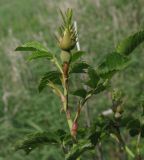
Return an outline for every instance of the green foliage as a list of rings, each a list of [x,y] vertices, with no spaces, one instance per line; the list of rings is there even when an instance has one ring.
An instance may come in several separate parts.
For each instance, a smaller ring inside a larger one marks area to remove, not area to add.
[[[39,42],[33,41],[32,42],[28,42],[19,47],[18,47],[14,50],[19,51],[38,51],[47,52],[48,51],[46,47],[45,47],[41,44]]]
[[[85,140],[80,142],[77,144],[73,146],[75,147],[72,147],[72,148],[66,156],[66,160],[75,160],[86,151],[88,151],[92,149],[93,149],[93,147],[91,143],[89,142],[91,141],[85,141]]]
[[[84,98],[86,97],[87,93],[87,91],[86,90],[82,88],[83,89],[79,89],[71,93],[73,95],[78,96]]]
[[[28,59],[28,60],[32,60],[40,58],[47,58],[49,60],[53,59],[53,55],[51,53],[42,51],[36,51],[32,53],[33,54],[29,56]]]
[[[98,68],[98,74],[105,77],[106,76],[109,74],[113,73],[117,71],[123,70],[124,69],[130,64],[130,60],[129,58],[115,52],[114,53],[108,54],[105,59],[104,62],[101,63]]]
[[[130,122],[128,123],[127,128],[133,128],[134,127],[139,129],[140,127],[140,121],[137,119],[131,118]]]
[[[73,52],[71,59],[71,63],[72,63],[76,61],[82,56],[86,54],[86,52],[82,51],[78,51],[74,53]]]
[[[77,139],[78,129],[78,120],[80,116],[81,111],[87,101],[94,95],[98,94],[107,89],[110,85],[110,80],[116,72],[123,70],[130,64],[130,58],[126,55],[129,55],[143,40],[143,32],[137,33],[129,37],[118,45],[117,50],[107,55],[104,60],[102,60],[96,70],[87,63],[82,61],[75,63],[82,56],[86,53],[81,51],[71,54],[71,50],[75,47],[76,38],[76,34],[73,27],[72,22],[72,10],[68,9],[64,14],[60,12],[64,23],[59,29],[60,39],[58,39],[60,49],[63,54],[58,57],[57,58],[47,51],[47,49],[37,42],[32,42],[24,44],[20,47],[16,48],[16,51],[35,51],[29,58],[30,60],[45,57],[53,61],[58,70],[49,72],[44,75],[41,80],[39,86],[40,93],[47,85],[51,87],[58,97],[59,96],[63,105],[63,109],[66,115],[67,121],[69,127],[70,133],[68,136],[65,131],[61,130],[57,131],[58,135],[54,133],[39,133],[33,134],[21,142],[16,146],[16,150],[20,149],[24,149],[28,153],[32,150],[40,145],[51,143],[62,145],[65,155],[65,160],[75,160],[80,157],[86,151],[93,150],[98,143],[103,140],[104,137],[113,135],[113,139],[114,137],[125,150],[125,143],[121,135],[120,128],[124,127],[128,130],[131,137],[135,137],[137,135],[142,135],[143,138],[143,126],[139,120],[140,119],[129,118],[131,119],[121,119],[123,113],[122,106],[122,95],[116,90],[112,95],[112,104],[113,116],[108,118],[102,117],[96,121],[96,122],[91,128],[89,127],[88,133],[83,133],[85,136],[83,140],[81,138]],[[74,73],[85,73],[85,74],[89,80],[84,84],[90,87],[86,89],[82,88],[76,90],[71,93],[73,96],[77,96],[83,98],[78,103],[78,107],[73,121],[69,107],[69,78],[69,74]],[[71,59],[72,60],[65,60],[67,55],[71,55]],[[59,62],[60,56],[62,60],[62,66]],[[61,85],[62,90],[56,86]],[[128,153],[132,153],[129,150]]]
[[[96,88],[98,83],[100,79],[100,78],[97,74],[95,70],[93,68],[89,68],[88,71],[89,80],[88,81],[86,84],[90,87],[92,88]]]
[[[53,54],[49,52],[48,52],[47,48],[43,46],[43,45],[38,42],[34,41],[36,42],[32,41],[34,42],[29,42],[24,44],[24,45],[21,46],[16,48],[15,50],[18,51],[33,51],[33,52],[28,58],[28,60],[32,60],[40,58],[47,58],[48,60],[52,60],[53,58]]]
[[[128,37],[121,42],[119,44],[116,49],[117,52],[124,55],[128,55],[131,54],[132,51],[139,45],[144,41],[144,31],[140,31]]]
[[[102,83],[101,83],[98,85],[97,86],[94,90],[93,93],[96,94],[100,93],[107,89],[109,85],[107,83],[106,85]]]
[[[88,64],[85,62],[78,62],[80,63],[75,63],[72,67],[70,71],[70,73],[85,73],[88,68],[89,68],[89,64]]]
[[[58,136],[54,133],[46,132],[41,132],[39,133],[33,133],[29,135],[26,137],[25,138],[25,139],[18,142],[17,143],[15,146],[15,150],[19,150],[21,149],[25,151],[26,153],[27,154],[28,154],[34,149],[43,145],[56,144],[59,142]]]
[[[130,136],[133,137],[139,134],[139,129],[135,128],[131,129],[129,131]]]
[[[45,87],[49,85],[49,83],[52,83],[57,85],[61,85],[61,77],[60,79],[61,75],[58,71],[51,71],[46,73],[45,73],[43,77],[42,77],[38,88],[40,93]]]
[[[87,128],[87,134],[78,132],[76,141],[72,139],[70,134],[65,135],[65,131],[59,131],[63,144],[59,145],[56,149],[50,146],[46,146],[39,150],[34,151],[28,156],[24,156],[21,152],[11,153],[11,143],[15,143],[15,137],[21,137],[35,129],[49,128],[49,130],[59,128],[66,128],[65,119],[64,114],[59,114],[59,110],[58,106],[61,106],[56,98],[52,97],[52,93],[46,94],[43,91],[40,95],[35,92],[37,82],[39,78],[39,74],[47,72],[48,69],[53,70],[53,67],[49,65],[48,61],[38,61],[35,63],[25,65],[22,58],[23,55],[18,54],[14,57],[8,57],[14,54],[7,54],[17,45],[14,39],[18,38],[21,42],[31,39],[32,36],[39,41],[49,44],[49,48],[55,52],[59,51],[55,46],[51,32],[58,23],[55,19],[56,8],[63,4],[63,1],[57,2],[53,1],[49,1],[49,5],[44,1],[30,0],[26,2],[23,0],[20,2],[16,0],[9,4],[2,0],[0,3],[1,5],[0,16],[2,20],[0,33],[1,37],[1,42],[0,46],[2,55],[0,55],[1,61],[0,74],[2,78],[0,86],[0,94],[2,103],[0,103],[1,127],[0,139],[1,143],[0,159],[24,160],[36,159],[49,159],[58,160],[64,159],[64,155],[59,153],[61,148],[64,148],[64,152],[67,156],[69,152],[74,153],[72,157],[83,153],[81,159],[98,159],[99,151],[91,149],[86,152],[81,152],[81,139],[86,140],[89,136],[93,142],[97,142],[98,133],[103,132],[99,141],[102,146],[102,152],[103,156],[106,160],[115,159],[115,153],[118,157],[123,157],[122,153],[116,149],[115,140],[108,136],[115,128],[110,125],[119,126],[120,119],[114,122],[113,115],[108,115],[111,119],[107,118],[100,121],[92,121],[101,113],[111,107],[110,96],[110,90],[116,87],[123,89],[125,95],[123,103],[124,109],[121,120],[127,117],[126,123],[120,130],[125,142],[136,155],[135,145],[139,134],[144,135],[143,123],[140,124],[140,127],[133,127],[131,120],[138,119],[141,123],[143,120],[141,106],[138,102],[141,96],[143,89],[143,56],[142,47],[135,52],[139,54],[132,55],[133,64],[128,68],[127,67],[129,64],[122,63],[107,65],[101,70],[105,72],[105,67],[108,68],[106,73],[101,72],[96,66],[103,64],[108,54],[104,56],[105,53],[111,53],[112,47],[114,43],[129,32],[133,32],[139,25],[143,25],[143,16],[142,11],[143,1],[132,1],[127,0],[118,2],[112,0],[112,2],[100,1],[100,4],[93,5],[93,1],[87,2],[68,2],[67,5],[80,7],[84,5],[83,12],[76,9],[76,19],[78,13],[78,25],[80,28],[80,43],[89,54],[84,54],[88,64],[92,62],[91,66],[95,66],[95,70],[97,75],[96,84],[91,79],[89,73],[89,67],[80,70],[78,74],[74,74],[69,76],[74,85],[69,88],[82,88],[81,84],[91,81],[87,92],[91,94],[98,94],[88,102],[89,117],[91,124],[96,123],[94,129]],[[143,37],[139,35],[136,43],[136,37],[130,40],[126,40],[118,50],[116,47],[116,54],[124,55],[123,57],[130,60],[130,57],[127,57],[137,44],[138,45]],[[51,54],[49,50],[41,51],[34,49],[29,59],[45,58],[53,62]],[[77,109],[76,98],[72,97],[70,102],[71,113]],[[85,131],[86,121],[83,112],[79,122],[79,126]],[[8,92],[11,92],[7,99],[8,107],[8,113],[4,112],[5,107],[3,99]],[[71,61],[70,70],[75,64],[75,62],[80,63],[80,53],[75,55],[79,56],[75,61]],[[20,76],[23,82],[15,81],[18,74],[14,74],[17,69]],[[84,76],[87,79],[76,80],[80,73],[85,73]],[[143,150],[143,139],[142,137],[140,148],[141,155]],[[127,69],[119,74],[115,75],[116,72],[126,68]],[[29,125],[26,120],[32,121],[35,125]],[[15,60],[15,66],[11,66],[12,60]],[[129,138],[129,132],[136,136]],[[128,155],[125,156],[131,160],[135,159]],[[119,23],[122,24],[120,28],[116,28]],[[46,82],[46,86],[54,80]],[[10,29],[10,36],[8,33],[8,25]],[[76,146],[76,152],[71,151]],[[133,117],[128,117],[128,114],[133,115]],[[84,145],[89,144],[89,139]],[[55,84],[56,87],[60,87],[60,85]],[[137,128],[140,130],[137,135]],[[115,23],[112,27],[113,19]],[[76,53],[71,52],[72,56]],[[94,11],[97,6],[97,12]],[[111,85],[109,90],[106,89]],[[100,93],[105,90],[104,94]],[[115,61],[119,61],[118,57]],[[109,82],[112,77],[111,84]],[[11,70],[12,67],[16,70]],[[10,20],[12,16],[13,21]],[[58,52],[57,56],[60,57]],[[59,77],[61,78],[61,73]]]

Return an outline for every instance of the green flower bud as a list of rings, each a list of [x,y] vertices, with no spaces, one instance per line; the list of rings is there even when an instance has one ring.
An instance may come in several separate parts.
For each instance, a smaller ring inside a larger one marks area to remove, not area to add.
[[[60,11],[60,12],[62,16],[63,22],[63,23],[58,29],[58,36],[56,36],[58,41],[58,44],[61,49],[65,51],[69,51],[71,50],[75,47],[76,43],[77,34],[76,33],[72,20],[72,15],[73,17],[72,10],[70,9],[68,9],[65,13],[64,15],[62,11]]]
[[[64,32],[64,33],[63,37],[60,37],[59,42],[59,47],[63,50],[67,51],[71,50],[75,47],[76,43],[76,41],[72,36],[72,34],[67,28]]]
[[[65,62],[69,63],[71,56],[70,52],[66,51],[61,51],[60,57],[63,63]]]

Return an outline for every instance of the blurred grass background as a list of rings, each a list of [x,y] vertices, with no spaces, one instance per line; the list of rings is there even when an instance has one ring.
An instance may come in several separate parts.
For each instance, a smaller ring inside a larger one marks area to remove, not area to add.
[[[96,67],[103,58],[105,54],[111,53],[118,42],[128,35],[144,28],[144,0],[88,0],[75,0],[71,1],[63,0],[12,0],[0,0],[0,160],[64,160],[63,155],[59,148],[54,148],[49,146],[37,149],[27,156],[21,151],[19,152],[12,152],[13,145],[17,139],[21,138],[27,133],[49,129],[66,128],[68,124],[65,124],[65,115],[60,112],[60,103],[58,99],[54,97],[50,90],[47,89],[39,95],[37,88],[41,75],[52,68],[46,61],[40,60],[36,62],[28,63],[25,58],[28,53],[15,53],[14,49],[19,45],[27,41],[36,40],[42,43],[49,48],[52,52],[59,53],[54,36],[56,32],[57,27],[60,23],[60,17],[58,13],[59,8],[65,10],[69,7],[74,9],[74,18],[78,23],[78,31],[81,50],[87,51],[87,55],[83,58],[88,62],[91,63]],[[144,49],[142,44],[135,52],[135,54],[131,55],[132,61],[132,65],[122,73],[117,74],[113,79],[113,83],[112,86],[123,90],[126,96],[126,106],[125,110],[130,114],[135,113],[138,117],[141,110],[137,103],[138,99],[143,97],[144,85]],[[111,104],[108,93],[104,93],[93,98],[89,104],[90,122],[102,111],[108,109]],[[104,147],[104,152],[105,160],[116,160],[116,155],[115,147],[110,143]],[[90,153],[89,158],[82,158],[85,159],[97,159],[95,153]],[[83,112],[83,116],[82,121],[85,126],[85,115]],[[144,151],[144,144],[141,146]]]

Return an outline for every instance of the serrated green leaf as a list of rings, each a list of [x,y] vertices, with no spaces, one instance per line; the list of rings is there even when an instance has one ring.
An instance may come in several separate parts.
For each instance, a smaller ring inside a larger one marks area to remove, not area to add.
[[[24,138],[25,139],[18,141],[20,142],[17,142],[15,146],[15,150],[21,150],[21,149],[25,151],[26,153],[27,154],[28,154],[34,149],[41,146],[42,145],[54,144],[58,144],[59,140],[59,138],[55,133],[45,132],[36,132],[38,133],[34,133],[27,135],[28,136]]]
[[[50,60],[54,57],[53,56],[50,52],[40,51],[36,51],[32,53],[28,58],[29,61],[32,60],[40,58],[48,58],[46,59]]]
[[[80,155],[86,151],[88,151],[94,149],[94,147],[91,143],[90,141],[86,140],[87,141],[82,141],[75,145],[73,145],[75,146],[71,148],[68,154],[67,154],[65,159],[68,160],[76,160]]]
[[[32,41],[33,42],[28,42],[24,44],[23,45],[16,48],[15,51],[39,51],[48,52],[47,48],[43,46],[43,45],[38,42]]]
[[[82,51],[78,51],[78,52],[73,53],[71,59],[71,61],[72,63],[76,61],[77,60],[87,52]]]
[[[71,93],[73,95],[80,97],[85,98],[87,94],[87,91],[86,90],[82,88],[83,89],[79,89]]]
[[[47,72],[46,75],[45,73],[41,80],[38,88],[39,89],[39,93],[40,92],[47,86],[49,82],[51,82],[57,85],[61,85],[61,79],[60,81],[61,73],[57,71],[49,71],[51,72]]]
[[[89,66],[86,62],[81,62],[79,63],[75,63],[72,67],[70,71],[70,73],[85,73],[86,72],[86,68],[87,70]]]
[[[100,94],[98,93],[102,92],[107,89],[108,85],[106,86],[101,83],[96,87],[96,88],[94,92],[92,93],[95,94]]]
[[[103,79],[111,79],[113,76],[117,71],[115,70],[111,71],[106,72],[108,73],[102,73],[100,71],[98,75]]]
[[[96,80],[94,79],[98,80],[97,79],[99,80],[99,78],[96,72],[93,68],[90,67],[88,70],[88,72],[89,78],[93,80],[93,79]]]
[[[86,82],[86,86],[87,85],[92,88],[96,88],[97,85],[99,80],[100,80],[100,77],[99,77],[94,69],[90,67],[88,70],[89,80],[90,81]]]
[[[98,75],[106,75],[110,73],[114,73],[113,72],[122,70],[127,67],[130,63],[130,62],[129,58],[115,52],[114,53],[108,54],[105,59],[104,62],[102,62],[99,66],[97,71],[98,73]]]
[[[120,53],[121,54],[127,55],[131,54],[132,51],[139,45],[144,41],[144,31],[140,31],[128,37],[118,44],[117,49],[116,47],[116,52]]]

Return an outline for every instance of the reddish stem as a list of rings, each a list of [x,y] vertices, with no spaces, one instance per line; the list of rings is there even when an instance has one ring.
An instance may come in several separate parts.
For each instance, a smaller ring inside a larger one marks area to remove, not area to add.
[[[77,133],[78,129],[78,125],[77,121],[74,121],[72,126],[71,133],[74,138],[76,138]]]

